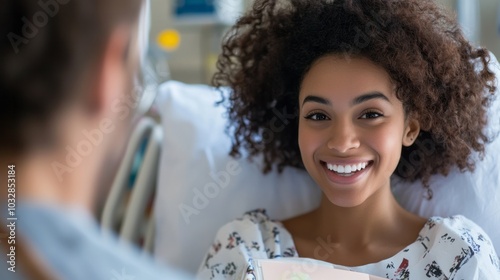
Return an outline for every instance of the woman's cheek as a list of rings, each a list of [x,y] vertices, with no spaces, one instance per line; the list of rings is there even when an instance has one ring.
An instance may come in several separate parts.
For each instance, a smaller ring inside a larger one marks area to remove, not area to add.
[[[402,147],[402,133],[400,129],[397,129],[393,126],[389,126],[384,129],[380,130],[373,138],[373,144],[379,152],[379,154],[385,155],[389,162],[392,167],[393,164],[395,169],[401,153],[401,149],[396,147]]]

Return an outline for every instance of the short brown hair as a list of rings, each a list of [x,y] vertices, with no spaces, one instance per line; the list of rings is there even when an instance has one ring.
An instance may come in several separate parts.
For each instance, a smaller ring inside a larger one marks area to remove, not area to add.
[[[133,23],[137,18],[143,0],[5,0],[0,3],[0,120],[2,132],[0,139],[0,150],[18,153],[23,152],[32,142],[48,141],[51,136],[49,131],[51,120],[67,101],[76,98],[78,90],[74,88],[81,80],[84,74],[99,58],[103,50],[103,46],[113,27],[121,23]],[[26,134],[28,125],[38,127],[37,132],[46,131],[42,134],[37,134],[38,139]]]

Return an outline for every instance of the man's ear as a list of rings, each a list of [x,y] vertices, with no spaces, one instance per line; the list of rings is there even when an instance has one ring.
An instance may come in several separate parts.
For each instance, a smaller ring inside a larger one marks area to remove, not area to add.
[[[127,84],[129,84],[128,69],[126,59],[126,53],[129,45],[130,37],[130,28],[122,26],[116,28],[112,31],[105,44],[101,58],[97,63],[96,71],[93,75],[95,82],[92,93],[90,97],[89,104],[94,112],[98,112],[102,114],[110,111],[112,103],[126,94]]]
[[[404,134],[403,135],[402,144],[407,147],[412,145],[416,139],[419,134],[420,130],[420,124],[417,119],[410,117],[409,117],[406,122]]]

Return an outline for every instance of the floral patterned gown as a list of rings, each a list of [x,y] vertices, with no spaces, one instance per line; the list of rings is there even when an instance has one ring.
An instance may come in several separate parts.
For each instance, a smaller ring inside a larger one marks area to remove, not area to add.
[[[458,215],[447,218],[431,217],[421,230],[417,240],[393,256],[379,262],[355,267],[335,266],[337,268],[366,273],[390,279],[439,279],[443,280],[456,279],[472,280],[477,279],[500,279],[500,262],[491,241],[481,228],[463,216]],[[197,279],[251,279],[252,269],[252,260],[294,257],[299,257],[290,234],[281,223],[270,219],[263,210],[255,210],[245,214],[242,218],[229,223],[224,226],[218,231],[214,243],[209,249],[198,272]],[[325,253],[328,248],[324,247]]]

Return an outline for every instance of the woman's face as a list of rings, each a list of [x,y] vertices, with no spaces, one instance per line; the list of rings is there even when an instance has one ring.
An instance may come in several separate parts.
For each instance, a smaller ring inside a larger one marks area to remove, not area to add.
[[[304,164],[308,172],[322,189],[327,198],[335,205],[343,207],[353,207],[361,204],[373,194],[382,188],[390,186],[390,177],[397,165],[400,158],[402,145],[411,145],[419,131],[418,122],[406,118],[401,101],[394,95],[394,87],[387,72],[367,59],[361,58],[346,59],[342,56],[324,56],[315,62],[302,81],[299,97],[299,146]]]

